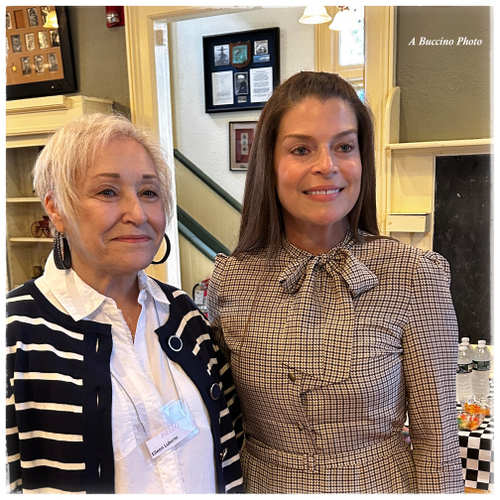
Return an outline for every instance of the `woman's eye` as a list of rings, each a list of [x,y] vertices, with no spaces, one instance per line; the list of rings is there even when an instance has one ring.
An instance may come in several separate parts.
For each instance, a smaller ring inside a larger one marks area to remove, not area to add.
[[[303,155],[307,154],[308,150],[306,147],[300,146],[298,147],[297,147],[292,150],[292,154],[299,155]]]
[[[145,190],[142,195],[151,198],[158,197],[158,193],[152,190]]]
[[[105,189],[99,192],[100,195],[108,196],[106,197],[115,195],[115,192],[113,190],[109,189]]]
[[[351,144],[342,144],[339,149],[343,152],[347,152],[345,153],[352,151],[353,148]]]

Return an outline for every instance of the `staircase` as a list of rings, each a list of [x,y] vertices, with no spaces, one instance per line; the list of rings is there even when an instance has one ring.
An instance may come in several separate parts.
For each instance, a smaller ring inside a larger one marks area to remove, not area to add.
[[[191,297],[195,285],[205,279],[210,277],[212,273],[216,254],[221,253],[229,255],[236,246],[241,216],[241,204],[236,200],[180,152],[174,149],[178,220],[182,287]]]

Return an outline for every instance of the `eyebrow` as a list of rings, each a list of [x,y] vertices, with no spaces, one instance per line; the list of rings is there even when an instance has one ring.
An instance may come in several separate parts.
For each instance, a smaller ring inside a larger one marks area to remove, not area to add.
[[[335,135],[334,138],[337,139],[341,138],[348,135],[355,134],[357,135],[358,131],[357,129],[349,129]],[[291,133],[293,134],[288,134],[282,139],[295,138],[305,140],[305,139],[309,139],[311,136],[303,134],[295,134]]]
[[[100,173],[95,176],[95,178],[104,177],[108,177],[118,179],[121,177],[120,174],[116,173]],[[153,174],[143,174],[142,178],[145,179],[157,179],[158,177],[157,175]]]

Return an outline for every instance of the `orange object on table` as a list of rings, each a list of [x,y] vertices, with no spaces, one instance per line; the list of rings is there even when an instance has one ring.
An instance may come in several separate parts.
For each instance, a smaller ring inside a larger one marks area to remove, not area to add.
[[[460,429],[471,430],[476,430],[480,426],[484,419],[485,415],[482,413],[470,413],[465,411],[458,413],[458,426]]]

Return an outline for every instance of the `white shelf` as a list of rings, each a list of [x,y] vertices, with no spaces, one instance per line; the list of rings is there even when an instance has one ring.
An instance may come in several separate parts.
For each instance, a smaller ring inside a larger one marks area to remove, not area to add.
[[[41,203],[41,200],[37,197],[11,197],[6,199],[6,203],[13,203],[11,204],[18,203]]]
[[[390,143],[385,145],[386,149],[394,152],[425,151],[433,151],[437,155],[449,154],[453,153],[458,154],[469,154],[490,153],[492,152],[494,143],[492,138],[487,138],[483,139],[460,140],[440,141],[436,141],[412,143]]]
[[[13,238],[9,238],[9,241],[14,244],[35,243],[52,243],[54,239],[50,238],[46,238],[42,237],[38,238],[34,237],[11,237]]]
[[[387,229],[391,232],[427,233],[431,227],[431,213],[392,213],[387,215]]]
[[[17,147],[30,144],[29,136],[36,136],[36,141],[45,140],[59,128],[73,118],[84,114],[98,112],[111,113],[113,101],[109,100],[78,95],[69,96],[53,96],[10,101],[6,104],[6,125],[7,147]]]

